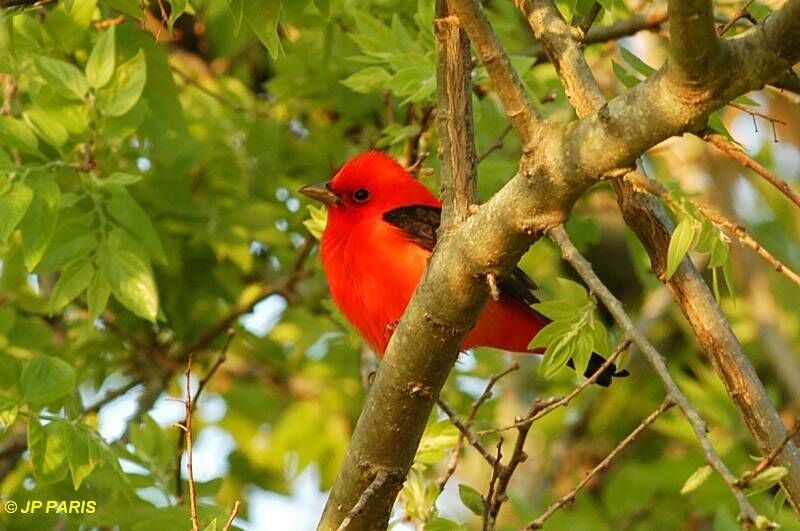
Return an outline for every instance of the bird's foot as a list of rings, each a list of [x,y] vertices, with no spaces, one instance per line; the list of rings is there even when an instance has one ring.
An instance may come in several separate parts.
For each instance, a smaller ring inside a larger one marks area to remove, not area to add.
[[[395,320],[387,324],[384,329],[384,334],[386,338],[390,338],[393,334],[397,327],[399,323],[399,320]]]

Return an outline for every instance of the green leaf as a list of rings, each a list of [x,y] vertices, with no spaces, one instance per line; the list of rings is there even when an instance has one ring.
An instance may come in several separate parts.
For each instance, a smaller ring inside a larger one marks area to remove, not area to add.
[[[784,506],[787,499],[785,490],[779,488],[773,499],[773,510],[776,515],[779,514]]]
[[[65,144],[68,140],[69,134],[66,128],[50,113],[42,109],[33,108],[22,113],[26,121],[41,138],[50,144],[58,148]]]
[[[215,517],[204,529],[203,531],[216,531],[217,527],[217,521]]]
[[[49,311],[50,315],[52,315],[60,310],[79,295],[82,291],[88,287],[94,273],[94,269],[90,260],[82,260],[72,265],[61,274],[55,286],[50,300]]]
[[[448,519],[440,517],[435,517],[426,522],[424,527],[425,531],[463,531],[466,529],[463,525]]]
[[[97,246],[97,242],[91,227],[92,213],[78,213],[73,209],[66,209],[62,208],[59,212],[55,232],[41,260],[36,266],[36,273],[42,274],[57,271],[71,263],[87,256],[93,252]],[[63,204],[67,195],[61,198]]]
[[[462,483],[458,485],[459,491],[459,496],[463,504],[474,514],[480,516],[484,515],[485,507],[484,500],[481,494],[476,490],[470,486]]]
[[[330,14],[329,0],[314,0],[314,3],[322,15],[327,18]]]
[[[63,96],[69,99],[83,100],[89,90],[89,86],[83,73],[76,66],[64,61],[44,56],[36,56],[34,62],[39,73],[43,77],[50,87]]]
[[[282,6],[280,0],[243,0],[243,11],[244,19],[251,29],[266,48],[273,59],[284,52],[278,34],[278,25]]]
[[[0,425],[4,430],[13,424],[17,416],[19,404],[14,400],[6,396],[0,395]]]
[[[103,3],[115,10],[128,15],[136,19],[143,20],[144,16],[142,6],[145,4],[140,4],[139,0],[103,0]]]
[[[28,448],[35,478],[40,486],[56,482],[65,478],[68,470],[67,459],[69,440],[69,428],[66,422],[59,420],[53,420],[45,426],[41,425],[36,417],[31,417],[28,423]]]
[[[576,322],[554,321],[544,327],[533,339],[528,348],[546,348],[543,358],[538,369],[538,374],[547,379],[552,378],[560,369],[564,367],[575,351]]]
[[[415,459],[415,463],[420,463],[426,465],[435,464],[442,460],[448,451],[454,447],[457,443],[459,434],[458,429],[447,420],[442,420],[427,427],[420,442]]]
[[[757,107],[761,106],[760,103],[751,98],[746,95],[741,95],[733,100],[733,103],[741,104],[742,105],[753,106]]]
[[[111,291],[117,300],[136,315],[152,322],[156,320],[158,313],[158,295],[150,266],[142,257],[128,249],[123,248],[116,250],[107,250],[100,255],[100,262],[101,268],[110,285]]]
[[[121,172],[114,172],[108,177],[100,180],[101,185],[104,186],[113,185],[126,186],[140,182],[143,176]]]
[[[185,12],[186,12],[188,4],[187,0],[168,0],[171,6],[170,13],[168,20],[168,31],[172,33],[175,21]]]
[[[94,322],[105,309],[111,292],[110,284],[101,270],[96,270],[91,280],[87,289],[87,300],[89,315],[89,321]]]
[[[307,208],[310,214],[310,218],[303,221],[303,224],[315,239],[320,240],[327,224],[327,209],[324,207],[317,207],[312,205],[308,205]]]
[[[29,361],[23,369],[21,377],[21,385],[24,401],[35,406],[42,405],[52,402],[70,393],[75,388],[76,375],[74,369],[66,362],[58,358],[45,355],[38,355]]]
[[[575,371],[578,375],[584,375],[587,371],[592,352],[593,344],[593,340],[591,328],[583,326],[585,327],[580,328],[575,340],[574,352],[571,357],[574,363]]]
[[[19,225],[22,238],[25,268],[30,272],[38,265],[53,237],[55,231],[61,194],[59,187],[54,178],[49,175],[44,174],[31,176],[27,181],[33,192],[33,198],[26,212]]]
[[[74,490],[78,490],[84,479],[89,476],[96,466],[97,461],[92,454],[96,443],[90,436],[89,432],[70,425],[69,436],[67,450],[67,459]]]
[[[33,191],[24,183],[17,181],[11,186],[10,190],[0,197],[0,243],[5,243],[11,234],[23,218],[29,207],[33,199]]]
[[[694,491],[698,488],[709,478],[713,471],[712,467],[709,465],[704,465],[697,469],[686,481],[680,490],[680,494],[684,495]]]
[[[622,66],[616,62],[612,60],[612,68],[615,75],[620,82],[627,88],[631,88],[640,83],[641,81],[639,78],[632,74],[626,69]]]
[[[726,260],[722,267],[723,275],[728,291],[735,305],[736,299],[736,294],[734,285],[733,281],[732,262],[731,260]]]
[[[86,78],[89,85],[94,88],[98,89],[106,85],[111,79],[114,73],[115,63],[115,26],[111,25],[107,30],[103,31],[93,48],[86,64]]]
[[[10,148],[16,148],[27,153],[38,154],[38,141],[35,134],[25,122],[19,119],[2,116],[0,119],[0,145]]]
[[[769,530],[774,529],[779,526],[764,515],[758,515],[756,518],[755,525],[757,530]]]
[[[648,77],[657,71],[656,69],[650,66],[630,51],[623,47],[620,47],[621,55],[630,66],[639,73],[646,77]]]
[[[551,301],[546,301],[533,304],[532,307],[538,312],[553,321],[560,320],[573,320],[575,317],[577,309],[575,304],[565,300],[555,300]]]
[[[681,262],[691,248],[695,238],[696,228],[694,220],[690,219],[683,219],[675,229],[671,237],[668,249],[667,260],[667,278],[669,279],[677,270]]]
[[[147,79],[147,71],[144,51],[140,49],[137,54],[117,68],[109,84],[98,91],[97,96],[97,105],[107,116],[121,116],[134,107],[141,97]]]
[[[714,131],[723,135],[729,139],[733,139],[730,133],[726,127],[722,118],[722,114],[720,110],[710,113],[708,120],[708,126]]]
[[[147,214],[133,197],[124,187],[117,185],[109,185],[108,187],[111,192],[111,198],[107,204],[107,209],[111,218],[125,228],[142,243],[152,258],[163,264],[167,261],[164,249],[158,235]],[[116,175],[118,180],[124,180],[127,174],[112,174],[112,178]]]
[[[788,474],[787,468],[782,466],[770,466],[750,481],[750,484],[748,490],[748,496],[767,490],[775,485],[784,477]]]
[[[377,66],[369,66],[356,72],[340,82],[355,92],[364,93],[369,93],[384,90],[392,78],[392,76],[385,68]]]

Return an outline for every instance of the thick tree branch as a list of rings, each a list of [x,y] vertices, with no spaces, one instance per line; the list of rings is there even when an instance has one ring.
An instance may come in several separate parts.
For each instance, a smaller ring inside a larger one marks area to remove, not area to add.
[[[476,160],[472,113],[470,44],[456,17],[447,9],[447,0],[436,0],[436,18],[434,22],[437,50],[437,112],[442,160],[441,198],[443,203],[442,220],[440,231],[442,236],[453,227],[461,223],[468,217],[470,207],[476,202],[477,190]]]
[[[647,13],[635,15],[627,19],[616,22],[607,26],[596,26],[591,28],[580,41],[585,46],[612,41],[644,31],[658,31],[668,19],[666,8]],[[550,57],[543,47],[537,45],[525,52],[535,58],[537,64],[551,61]]]
[[[718,59],[722,50],[714,25],[713,6],[711,0],[669,0],[668,5],[670,21],[670,32],[671,56],[683,76],[685,81],[689,83],[702,83],[715,75],[717,68],[722,66]]]
[[[587,64],[583,58],[583,54],[580,44],[573,38],[570,28],[557,10],[549,0],[517,0],[518,7],[523,10],[536,37],[545,49],[564,85],[566,94],[574,108],[592,110],[600,107],[606,102],[600,91],[586,91],[579,88],[593,84],[594,78]]]
[[[481,61],[485,66],[508,115],[524,146],[536,140],[537,130],[541,125],[541,121],[535,110],[524,86],[518,75],[511,65],[510,61],[477,0],[448,0],[451,12],[455,13],[469,37]]]

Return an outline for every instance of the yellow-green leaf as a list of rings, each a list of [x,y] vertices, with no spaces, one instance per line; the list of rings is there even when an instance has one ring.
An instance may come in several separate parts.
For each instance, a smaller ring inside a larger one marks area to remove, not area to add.
[[[32,201],[33,197],[33,192],[30,187],[21,182],[15,182],[10,189],[0,197],[0,243],[6,242],[13,231],[21,221]]]
[[[114,72],[115,64],[115,26],[111,25],[107,30],[103,31],[93,48],[86,65],[86,77],[90,86],[96,89],[103,87],[110,81]]]
[[[686,481],[681,489],[680,493],[683,495],[690,493],[700,487],[710,476],[713,470],[710,465],[704,465],[696,470]]]
[[[673,233],[669,244],[667,258],[667,278],[670,278],[677,270],[684,257],[690,250],[694,241],[696,232],[694,220],[688,219],[684,219],[678,224]]]

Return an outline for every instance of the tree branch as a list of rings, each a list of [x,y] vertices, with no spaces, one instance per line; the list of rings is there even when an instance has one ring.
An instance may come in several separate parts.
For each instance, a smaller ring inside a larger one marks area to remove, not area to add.
[[[594,26],[586,33],[581,42],[584,46],[612,41],[636,34],[642,31],[657,31],[668,19],[667,9],[659,9],[651,12],[632,16],[627,19],[616,22],[607,26]],[[525,52],[534,57],[537,64],[549,62],[550,58],[544,48],[538,45]]]
[[[559,12],[549,0],[516,0],[517,5],[524,13],[535,35],[546,51],[563,83],[567,97],[574,108],[589,111],[600,107],[606,102],[600,90],[582,90],[581,87],[596,85],[593,75],[583,57],[581,46],[573,37],[569,27]]]
[[[721,66],[718,59],[721,52],[721,47],[714,25],[713,6],[711,0],[669,0],[668,5],[670,24],[670,34],[671,56],[685,79],[689,84],[700,83],[712,78],[716,73],[716,69]]]
[[[441,198],[443,203],[440,230],[440,237],[457,225],[461,224],[468,216],[470,207],[476,202],[477,192],[476,158],[472,116],[472,110],[470,45],[465,32],[461,28],[458,18],[450,13],[446,0],[436,0],[436,18],[434,22],[437,56],[437,113],[442,161]]]
[[[800,195],[793,190],[786,182],[770,171],[747,154],[735,143],[722,135],[707,131],[701,136],[704,140],[719,150],[746,167],[750,169],[762,177],[776,188],[800,208]]]
[[[481,61],[485,66],[508,115],[524,146],[534,142],[538,136],[537,131],[542,125],[524,86],[518,75],[511,65],[509,58],[496,36],[478,1],[474,0],[447,0],[451,11],[455,13],[469,37]]]
[[[690,424],[705,454],[707,462],[719,473],[728,485],[740,507],[740,520],[754,524],[758,515],[747,498],[737,484],[737,480],[721,459],[708,438],[707,433],[708,429],[706,424],[679,388],[669,372],[662,356],[636,328],[620,302],[594,273],[589,263],[579,252],[572,243],[562,224],[548,230],[548,236],[560,248],[563,258],[572,265],[590,289],[607,308],[627,336],[636,344],[663,382],[669,397],[679,407]]]

